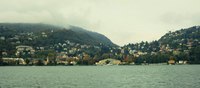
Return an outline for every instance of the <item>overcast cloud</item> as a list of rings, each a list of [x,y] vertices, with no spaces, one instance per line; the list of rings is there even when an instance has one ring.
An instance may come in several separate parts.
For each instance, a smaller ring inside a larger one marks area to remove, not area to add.
[[[115,43],[119,45],[122,45],[130,43],[134,43],[142,41],[150,41],[159,39],[164,34],[169,31],[173,31],[178,29],[190,27],[191,26],[200,25],[200,0],[0,0],[0,22],[15,22],[48,23],[59,25],[68,25],[68,24],[77,26],[106,35],[109,38]]]

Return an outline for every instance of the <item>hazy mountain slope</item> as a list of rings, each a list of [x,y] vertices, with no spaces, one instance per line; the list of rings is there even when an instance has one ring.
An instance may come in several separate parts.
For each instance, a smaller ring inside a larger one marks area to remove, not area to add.
[[[171,32],[167,33],[159,39],[159,42],[162,44],[169,44],[171,47],[176,48],[181,45],[181,46],[185,46],[190,44],[190,43],[194,46],[200,42],[200,27],[198,26],[194,26],[189,28],[188,28],[175,31],[176,32]]]
[[[99,33],[89,31],[79,27],[71,26],[70,29],[73,29],[71,30],[79,33],[85,33],[91,36],[97,40],[100,41],[102,41],[103,44],[109,45],[113,46],[114,45],[111,40],[106,37],[106,36]]]
[[[70,28],[66,28],[52,25],[39,23],[0,23],[0,35],[8,37],[8,35],[14,37],[15,34],[20,33],[35,33],[38,35],[42,33],[43,32],[44,32],[48,35],[47,37],[49,38],[41,39],[42,38],[35,40],[34,44],[35,43],[44,42],[54,44],[52,43],[57,43],[62,42],[65,40],[69,40],[69,41],[77,43],[93,45],[97,45],[101,43],[107,45],[114,46],[114,45],[108,38],[101,34],[94,32],[88,31],[84,29],[78,27],[72,26]]]

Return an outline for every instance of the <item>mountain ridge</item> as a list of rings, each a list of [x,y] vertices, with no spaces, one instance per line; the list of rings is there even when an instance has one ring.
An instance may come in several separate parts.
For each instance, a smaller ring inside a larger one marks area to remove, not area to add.
[[[6,30],[15,30],[19,32],[32,32],[36,33],[45,32],[51,33],[48,31],[54,31],[58,32],[62,30],[66,32],[64,33],[71,32],[67,35],[63,35],[63,37],[70,39],[72,39],[72,43],[73,42],[83,43],[87,44],[96,45],[101,43],[107,45],[112,46],[116,46],[112,41],[105,36],[101,34],[96,32],[92,32],[85,29],[79,27],[73,26],[70,25],[70,26],[66,28],[67,27],[58,26],[49,24],[39,23],[0,23],[0,28]],[[77,37],[76,41],[73,40],[74,39],[69,36]],[[72,32],[68,31],[70,30],[74,32]],[[61,35],[60,37],[62,38]],[[77,36],[74,36],[75,35]],[[88,41],[85,41],[86,40]]]

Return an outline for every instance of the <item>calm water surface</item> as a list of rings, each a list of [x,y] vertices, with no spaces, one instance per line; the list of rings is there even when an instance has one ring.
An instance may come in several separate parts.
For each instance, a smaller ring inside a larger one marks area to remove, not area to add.
[[[200,65],[178,65],[172,66],[165,65],[161,66],[46,66],[38,67],[40,66],[32,67],[14,67],[10,66],[6,67],[0,67],[0,88],[200,88]]]

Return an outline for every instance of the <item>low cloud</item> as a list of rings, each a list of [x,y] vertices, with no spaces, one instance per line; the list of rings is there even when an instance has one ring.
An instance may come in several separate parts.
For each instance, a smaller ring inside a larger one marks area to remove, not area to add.
[[[200,24],[200,13],[166,13],[162,15],[161,20],[163,22],[167,24]]]
[[[150,1],[144,0],[83,0],[24,0],[0,0],[0,22],[18,22],[41,23],[46,23],[60,25],[64,26],[71,25],[82,27],[89,30],[101,33],[105,35],[110,38],[113,42],[117,44],[122,45],[129,43],[143,41],[151,41],[157,39],[167,32],[166,30],[177,29],[188,27],[200,24],[200,9],[199,0],[149,0]]]

